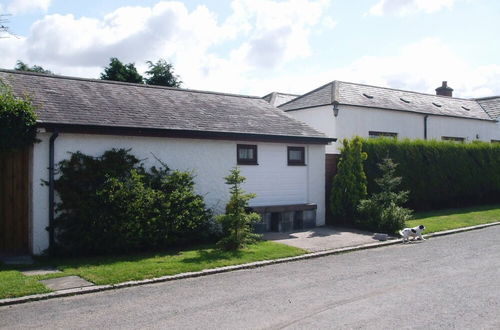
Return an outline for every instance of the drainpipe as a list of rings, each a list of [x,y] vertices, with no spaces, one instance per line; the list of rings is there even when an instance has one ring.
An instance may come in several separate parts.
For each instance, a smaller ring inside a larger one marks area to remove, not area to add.
[[[53,226],[54,218],[54,169],[54,143],[59,134],[57,131],[54,131],[51,136],[49,140],[49,254],[53,256],[54,242],[54,230]]]
[[[424,140],[427,140],[427,134],[428,126],[427,127],[428,120],[427,122],[429,115],[425,115],[424,118]]]

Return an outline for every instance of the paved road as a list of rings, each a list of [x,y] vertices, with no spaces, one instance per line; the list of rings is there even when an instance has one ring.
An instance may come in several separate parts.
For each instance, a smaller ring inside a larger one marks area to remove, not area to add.
[[[244,329],[248,328],[297,329],[331,328],[340,329],[391,329],[395,328],[434,329],[500,329],[500,225],[486,229],[432,239],[419,243],[400,245],[254,269],[92,294],[37,302],[0,308],[0,327],[17,329],[36,328],[93,328]]]

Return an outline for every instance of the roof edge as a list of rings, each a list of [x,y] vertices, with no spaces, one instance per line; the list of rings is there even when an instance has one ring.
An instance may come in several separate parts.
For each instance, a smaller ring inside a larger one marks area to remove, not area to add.
[[[173,129],[164,129],[141,127],[115,126],[87,125],[79,124],[57,123],[38,122],[37,127],[46,129],[49,131],[57,131],[63,133],[98,134],[109,135],[163,137],[202,139],[251,141],[274,142],[283,142],[313,144],[328,144],[337,140],[337,138],[305,136],[283,135],[260,134],[258,133],[232,132],[208,131]]]
[[[53,74],[46,74],[34,72],[14,70],[4,69],[0,68],[0,72],[23,75],[27,75],[50,78],[91,82],[107,84],[111,84],[127,86],[132,86],[146,88],[160,89],[178,91],[218,95],[234,97],[240,97],[254,99],[262,99],[262,97],[258,96],[218,92],[193,89],[171,87],[163,86],[132,83],[117,81],[88,78],[68,76]]]

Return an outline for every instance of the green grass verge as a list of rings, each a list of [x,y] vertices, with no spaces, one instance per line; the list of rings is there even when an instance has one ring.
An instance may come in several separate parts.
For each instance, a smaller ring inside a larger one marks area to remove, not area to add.
[[[414,219],[406,222],[407,227],[414,227],[423,224],[426,228],[424,233],[429,233],[460,228],[465,227],[495,222],[500,221],[500,205],[494,205],[456,209],[452,209],[428,212],[416,213]]]
[[[77,275],[98,285],[109,284],[114,284],[127,281],[148,279],[162,276],[202,270],[257,261],[268,260],[301,255],[307,253],[304,250],[278,243],[263,241],[238,251],[222,251],[211,246],[195,249],[171,252],[141,254],[121,256],[91,257],[87,258],[69,259],[42,258],[37,260],[37,264],[22,268],[34,268],[38,266],[53,266],[60,270],[60,273],[27,277],[20,273],[21,267],[0,266],[0,299],[40,293],[49,291],[35,280],[54,278],[64,276]],[[8,284],[4,279],[9,279]]]

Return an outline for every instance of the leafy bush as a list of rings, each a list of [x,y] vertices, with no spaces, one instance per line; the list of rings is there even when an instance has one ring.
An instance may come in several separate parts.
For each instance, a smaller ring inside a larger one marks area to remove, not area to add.
[[[334,176],[330,199],[330,206],[333,218],[337,223],[346,224],[352,224],[356,216],[356,212],[359,201],[366,197],[367,191],[367,180],[363,168],[363,162],[367,157],[366,153],[362,151],[362,141],[358,136],[351,140],[345,139],[342,141],[343,145],[338,166],[337,174]]]
[[[374,179],[377,175],[378,169],[377,164],[385,158],[389,157],[399,164],[396,173],[403,178],[401,189],[410,191],[407,206],[417,211],[493,203],[500,200],[500,144],[480,142],[460,144],[451,142],[416,140],[373,139],[363,140],[363,151],[368,154],[368,158],[364,165],[365,171],[368,178],[368,191],[371,193],[380,191]]]
[[[223,238],[217,244],[222,248],[228,250],[235,250],[240,248],[247,244],[255,242],[260,236],[251,232],[251,223],[260,221],[260,216],[256,213],[247,213],[248,201],[256,196],[255,194],[245,193],[240,186],[247,178],[241,176],[238,168],[233,168],[228,176],[225,178],[226,184],[231,185],[230,190],[231,197],[226,206],[226,210],[225,214],[216,217],[217,221],[222,225]]]
[[[37,142],[36,135],[36,114],[33,106],[28,98],[18,98],[14,96],[12,92],[0,82],[0,152],[7,152],[23,148]]]
[[[389,158],[385,158],[378,166],[382,173],[381,177],[374,180],[379,187],[380,192],[372,194],[370,198],[361,200],[358,209],[360,216],[357,221],[358,225],[363,228],[371,230],[385,232],[391,234],[403,228],[406,220],[410,219],[412,211],[401,206],[407,201],[409,192],[407,191],[398,191],[398,187],[401,183],[402,178],[394,176],[397,165]]]
[[[147,172],[138,159],[123,149],[113,149],[98,157],[87,156],[79,152],[72,154],[70,159],[61,161],[58,165],[59,178],[55,182],[55,188],[61,200],[56,205],[57,216],[54,225],[58,247],[57,251],[63,254],[101,254],[158,249],[188,244],[205,242],[213,238],[213,225],[211,212],[206,208],[202,197],[194,193],[194,181],[189,173],[169,170],[164,164],[158,169],[154,167]]]

